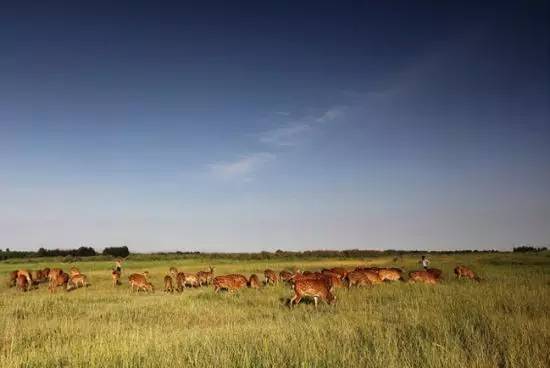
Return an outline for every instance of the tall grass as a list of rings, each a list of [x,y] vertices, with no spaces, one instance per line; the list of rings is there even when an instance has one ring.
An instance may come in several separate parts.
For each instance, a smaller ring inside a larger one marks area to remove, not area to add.
[[[435,286],[399,283],[350,290],[338,289],[336,303],[330,306],[321,304],[316,311],[311,303],[304,303],[291,310],[284,304],[293,292],[283,285],[255,290],[246,289],[234,294],[215,294],[211,288],[189,289],[180,294],[169,295],[160,291],[162,278],[171,265],[186,271],[197,271],[214,265],[216,274],[234,273],[262,273],[265,268],[281,269],[286,268],[314,269],[339,265],[352,268],[360,264],[396,265],[409,270],[418,268],[416,256],[405,256],[394,263],[391,258],[363,259],[331,259],[240,261],[188,259],[176,262],[160,261],[130,261],[125,266],[124,273],[148,270],[157,289],[155,294],[131,294],[126,284],[117,288],[111,286],[109,262],[84,262],[78,265],[90,278],[91,286],[68,293],[60,290],[51,296],[42,284],[39,289],[24,293],[3,286],[0,290],[0,366],[5,367],[304,367],[543,367],[550,367],[550,257],[546,254],[480,254],[432,257],[433,266],[444,269],[445,282]],[[482,283],[454,280],[451,269],[458,263],[470,265],[485,279]],[[26,265],[0,263],[1,273]],[[59,266],[68,268],[67,264],[32,263],[32,268]]]

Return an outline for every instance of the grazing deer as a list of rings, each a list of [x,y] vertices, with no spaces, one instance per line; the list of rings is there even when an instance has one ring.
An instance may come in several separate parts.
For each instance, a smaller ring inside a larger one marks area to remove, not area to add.
[[[402,270],[398,268],[380,268],[378,271],[378,275],[381,280],[384,281],[388,280],[389,281],[399,281],[397,280],[403,281],[402,272]]]
[[[336,267],[334,268],[328,269],[324,269],[321,271],[329,272],[336,275],[342,280],[345,278],[348,272],[345,268],[340,267]]]
[[[16,285],[17,289],[23,292],[26,292],[28,288],[28,281],[26,277],[22,275],[18,275],[16,279]]]
[[[164,292],[168,292],[172,293],[174,290],[173,285],[172,278],[170,275],[166,275],[164,278]]]
[[[32,277],[32,273],[28,270],[17,270],[17,277],[22,276],[24,276],[27,280],[27,288],[29,291],[34,284]]]
[[[283,281],[288,283],[289,282],[290,282],[294,274],[288,271],[284,270],[279,273],[279,278]]]
[[[317,307],[318,303],[318,299],[324,300],[327,304],[331,304],[335,299],[333,295],[330,290],[330,286],[325,278],[299,278],[295,279],[294,286],[294,295],[290,301],[290,306],[292,306],[299,303],[304,296],[308,297],[312,297],[314,299],[315,307]]]
[[[267,269],[264,271],[265,283],[266,285],[273,284],[277,284],[278,282],[278,277],[276,273],[272,270],[271,269]]]
[[[379,284],[383,282],[377,272],[369,270],[355,270],[347,274],[346,279],[348,284],[348,288],[351,288],[353,286],[369,286],[375,284]]]
[[[148,280],[145,274],[136,273],[129,275],[129,285],[133,293],[136,289],[138,292],[141,290],[154,292],[154,286]]]
[[[56,268],[54,268],[49,271],[48,276],[49,280],[56,279],[56,278],[64,273],[62,269]]]
[[[377,272],[381,269],[378,267],[373,267],[375,266],[368,267],[364,267],[360,266],[355,268],[355,271],[369,271],[379,273]]]
[[[218,276],[213,279],[214,290],[217,294],[220,290],[226,289],[230,292],[234,292],[242,288],[247,286],[248,280],[243,275],[237,274],[230,274],[232,275]]]
[[[71,276],[67,284],[67,290],[70,290],[75,289],[79,287],[86,287],[90,284],[88,284],[86,275],[80,273]]]
[[[27,280],[27,289],[30,289],[33,285],[33,281],[32,276],[30,271],[25,269],[21,269],[17,271],[17,276],[24,276]]]
[[[322,280],[327,283],[331,292],[337,287],[342,286],[342,283],[339,277],[334,274],[324,274],[320,272],[305,272],[302,274],[298,272],[292,276],[290,283],[295,284],[297,280],[309,280],[307,279],[316,280]]]
[[[321,272],[321,274],[329,276],[333,276],[338,278],[342,278],[341,277],[339,273],[336,273],[328,269],[323,269]]]
[[[457,278],[458,279],[462,278],[466,278],[480,282],[481,280],[471,269],[465,266],[459,265],[455,267],[454,272]]]
[[[49,279],[49,284],[48,289],[51,293],[55,292],[57,287],[62,286],[66,291],[67,289],[67,285],[69,281],[69,276],[68,274],[61,271],[60,273],[56,271],[57,272],[50,272]]]
[[[424,271],[413,271],[409,273],[409,281],[410,283],[421,282],[419,283],[436,284],[438,281],[438,277],[437,277],[432,273],[428,271],[422,270]]]
[[[248,284],[248,285],[250,288],[259,289],[260,287],[260,282],[258,277],[256,274],[252,274],[249,279]]]
[[[438,280],[442,278],[442,270],[435,268],[428,268],[427,267],[426,272],[429,272],[431,274]]]
[[[196,274],[179,272],[177,276],[179,279],[178,287],[196,287],[200,286],[199,279]]]
[[[45,281],[45,278],[43,274],[42,270],[31,271],[31,277],[33,281],[34,284],[37,285],[40,283]]]

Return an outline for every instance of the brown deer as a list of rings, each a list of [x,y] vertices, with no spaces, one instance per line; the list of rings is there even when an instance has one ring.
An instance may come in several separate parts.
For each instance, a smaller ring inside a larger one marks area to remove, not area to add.
[[[317,307],[318,303],[318,299],[324,300],[327,304],[331,304],[335,299],[333,295],[330,290],[330,286],[325,278],[299,278],[295,279],[294,286],[294,296],[290,300],[290,306],[292,306],[299,303],[303,297],[311,297],[314,299],[315,307]]]
[[[170,275],[166,275],[164,278],[164,292],[168,292],[172,293],[174,290],[173,285],[172,278]]]
[[[50,268],[47,267],[43,269],[42,272],[43,275],[46,280],[48,279],[50,271]]]
[[[378,269],[378,275],[381,280],[384,281],[388,280],[389,281],[399,281],[397,280],[403,281],[402,272],[403,272],[401,269],[397,268],[382,268]]]
[[[61,273],[55,272],[50,272],[49,279],[49,284],[48,289],[51,293],[55,292],[57,287],[62,286],[65,290],[67,289],[67,285],[69,281],[69,276],[68,274],[61,271]]]
[[[428,271],[423,270],[421,271],[413,271],[409,273],[409,281],[410,283],[421,282],[419,283],[436,284],[438,281],[438,277],[437,277],[432,273]]]
[[[335,287],[339,287],[343,285],[339,277],[332,274],[324,274],[320,272],[304,272],[303,274],[299,273],[294,274],[289,282],[294,285],[297,280],[305,280],[309,279],[316,280],[322,280],[327,283],[331,292],[333,291]]]
[[[353,286],[367,286],[375,284],[379,284],[383,282],[378,273],[374,271],[368,270],[355,270],[347,274],[346,279],[348,284],[348,288],[351,288]]]
[[[323,271],[327,271],[337,275],[342,280],[345,278],[348,272],[345,268],[339,267],[333,267],[335,268],[327,269],[323,269]]]
[[[260,287],[260,282],[258,277],[256,274],[252,274],[249,279],[248,284],[248,285],[250,288],[259,289]]]
[[[230,274],[232,275],[218,276],[213,279],[214,290],[217,294],[220,290],[226,289],[230,292],[234,292],[242,288],[247,286],[248,281],[245,276],[238,274]]]
[[[138,293],[141,290],[154,292],[154,286],[148,280],[146,274],[134,273],[129,276],[129,285],[131,288],[132,292],[136,291],[137,289]]]
[[[16,288],[21,291],[24,292],[26,292],[28,288],[28,281],[26,277],[22,275],[18,275],[16,279]]]
[[[177,275],[177,281],[178,287],[182,288],[183,287],[196,287],[200,286],[199,279],[196,274],[190,273],[179,272]]]
[[[42,270],[31,271],[31,277],[33,281],[33,283],[37,285],[38,284],[42,282],[46,281],[46,279],[44,275]]]
[[[277,284],[278,282],[278,277],[276,273],[272,270],[270,269],[266,269],[264,272],[265,281],[264,281],[266,285],[273,284]]]
[[[18,277],[18,271],[11,271],[8,276],[9,282],[9,287],[13,287],[16,286]]]
[[[429,268],[425,270],[434,276],[438,280],[442,278],[442,270],[435,268]]]
[[[67,284],[67,289],[70,290],[75,289],[81,287],[86,287],[89,285],[87,280],[87,276],[83,274],[79,273],[80,274],[75,274],[71,276]]]
[[[465,266],[459,265],[455,267],[454,272],[457,278],[458,279],[462,278],[466,278],[480,282],[481,280],[471,269]]]
[[[17,276],[24,276],[27,280],[27,289],[29,289],[33,286],[33,282],[32,275],[30,271],[26,269],[21,269],[17,271]]]
[[[381,269],[378,267],[373,266],[369,267],[365,267],[361,266],[355,268],[355,271],[369,271],[379,273],[377,272]]]
[[[115,269],[114,268],[111,272],[112,282],[113,287],[120,285],[121,285],[120,279],[121,277],[121,272]]]
[[[214,272],[214,268],[213,267],[209,267],[209,271],[201,271],[197,272],[197,276],[199,280],[199,284],[200,286],[209,285],[212,281]]]
[[[71,277],[81,274],[80,270],[77,267],[73,266],[72,266],[69,271],[69,274]]]
[[[49,271],[48,276],[49,280],[56,279],[56,278],[64,273],[62,269],[58,268],[54,268]]]
[[[290,282],[292,278],[293,275],[294,274],[288,271],[284,270],[279,273],[279,278],[284,282]]]
[[[169,270],[170,275],[174,278],[176,277],[178,273],[178,269],[175,267],[170,267]]]

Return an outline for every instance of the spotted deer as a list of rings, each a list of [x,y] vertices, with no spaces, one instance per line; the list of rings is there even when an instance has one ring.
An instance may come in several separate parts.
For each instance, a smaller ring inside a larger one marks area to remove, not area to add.
[[[295,279],[294,286],[294,296],[290,300],[290,306],[296,305],[301,301],[303,297],[311,297],[314,299],[315,307],[317,307],[319,298],[329,304],[331,304],[335,299],[334,295],[331,293],[329,284],[325,278],[299,278]]]
[[[243,275],[237,274],[230,274],[232,275],[218,276],[213,279],[213,284],[214,290],[217,294],[221,290],[227,290],[230,292],[234,292],[242,288],[247,286],[248,280]]]
[[[266,285],[273,284],[277,284],[278,282],[278,277],[277,273],[270,269],[266,269],[264,272],[265,283]]]

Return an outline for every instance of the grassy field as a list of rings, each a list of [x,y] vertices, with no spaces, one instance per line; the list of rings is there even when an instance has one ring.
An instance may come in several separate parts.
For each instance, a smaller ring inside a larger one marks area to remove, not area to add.
[[[211,288],[187,289],[181,294],[167,295],[162,292],[162,279],[172,265],[184,271],[197,271],[214,265],[216,275],[229,273],[262,274],[265,268],[314,270],[329,266],[355,267],[362,264],[399,266],[409,270],[417,269],[417,256],[405,256],[395,263],[391,258],[353,259],[321,259],[253,261],[203,260],[199,258],[180,261],[127,261],[124,270],[124,284],[116,289],[111,286],[110,271],[113,262],[81,262],[76,265],[89,276],[92,286],[71,292],[60,291],[50,296],[44,283],[36,290],[24,293],[9,288],[3,283],[0,290],[0,367],[500,367],[550,367],[550,252],[535,254],[502,254],[432,255],[432,266],[444,269],[445,282],[436,286],[402,283],[385,284],[369,288],[336,291],[336,303],[329,306],[322,303],[316,311],[311,303],[303,303],[291,311],[284,303],[293,294],[289,288],[282,285],[255,290],[246,289],[234,294],[215,294]],[[155,294],[130,294],[126,280],[130,273],[148,270],[157,289]],[[481,283],[453,279],[452,270],[457,263],[469,265],[485,280]],[[1,275],[20,267],[32,269],[56,266],[67,270],[72,264],[2,262],[0,266]]]

